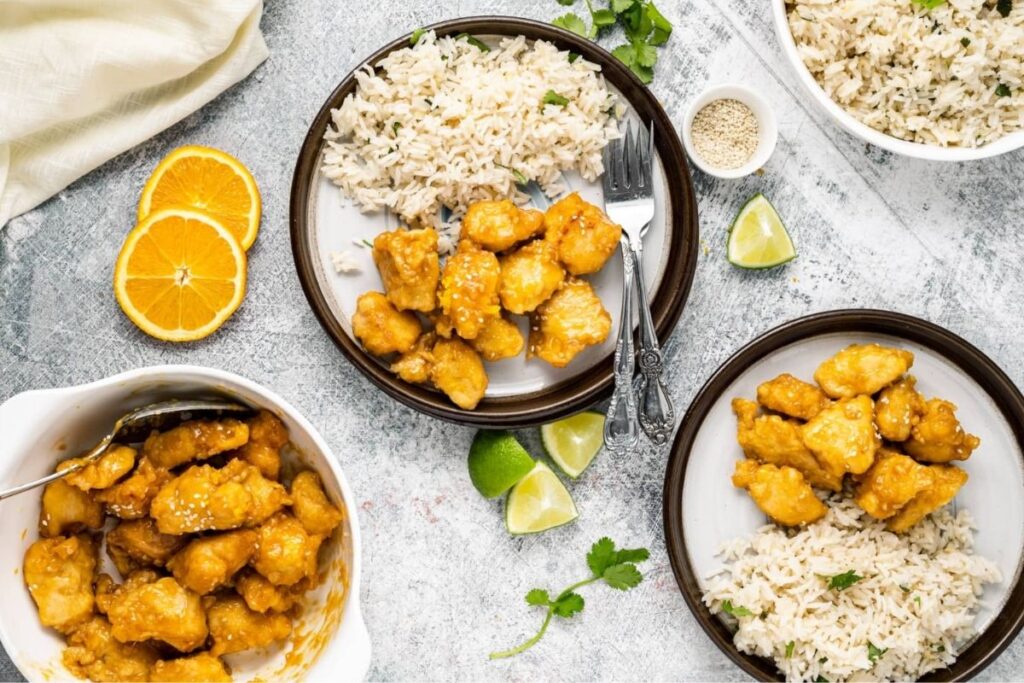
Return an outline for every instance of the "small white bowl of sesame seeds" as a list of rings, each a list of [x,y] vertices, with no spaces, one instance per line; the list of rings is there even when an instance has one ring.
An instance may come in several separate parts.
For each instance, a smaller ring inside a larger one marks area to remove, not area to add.
[[[682,135],[684,146],[692,162],[705,173],[724,179],[734,179],[744,177],[760,169],[768,160],[775,149],[778,133],[775,115],[764,98],[751,88],[738,84],[731,83],[714,86],[705,90],[692,101],[685,115]]]

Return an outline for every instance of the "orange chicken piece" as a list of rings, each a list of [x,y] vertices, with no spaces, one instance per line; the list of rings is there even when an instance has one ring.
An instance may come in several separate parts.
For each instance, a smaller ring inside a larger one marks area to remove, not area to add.
[[[611,329],[611,317],[588,282],[571,277],[554,295],[540,306],[531,317],[528,358],[541,358],[557,368],[565,367],[582,351],[589,346],[600,344],[606,340]]]
[[[490,251],[504,251],[519,242],[530,238],[543,230],[544,216],[541,212],[529,209],[520,209],[512,201],[507,200],[479,201],[469,206],[462,223],[462,237],[468,239]]]
[[[189,652],[204,644],[208,635],[207,620],[199,595],[182,586],[174,578],[164,577],[151,582],[116,590],[110,597],[107,607],[107,614],[111,624],[113,636],[121,642],[139,642],[153,639],[164,642],[182,652]]]
[[[116,444],[109,446],[106,450],[98,459],[86,464],[79,470],[65,477],[64,481],[84,491],[99,489],[105,489],[111,486],[134,468],[137,451],[132,448]],[[76,458],[62,461],[57,467],[57,472],[85,463],[85,458]]]
[[[93,616],[88,622],[74,630],[67,639],[68,646],[62,654],[63,663],[76,676],[94,681],[149,681],[151,670],[158,657],[156,650],[150,644],[122,643],[112,636],[112,628],[108,620],[101,616]],[[153,678],[160,681],[182,679]]]
[[[384,294],[370,291],[360,296],[357,301],[357,309],[351,320],[353,334],[364,346],[369,353],[379,356],[383,356],[393,353],[403,353],[411,349],[422,332],[421,324],[415,314],[397,310]]]
[[[816,386],[802,381],[790,374],[783,374],[759,385],[757,389],[757,400],[766,409],[785,414],[790,417],[805,420],[809,420],[816,416],[819,412],[830,404],[828,397]]]
[[[868,396],[859,396],[855,398],[841,400],[824,409],[810,421],[799,427],[804,443],[822,466],[834,475],[840,477],[846,472],[857,474],[865,472],[873,463],[876,452],[881,444],[873,422],[874,404]]]
[[[929,468],[900,453],[883,448],[879,451],[875,464],[860,477],[860,482],[855,495],[855,502],[870,515],[877,519],[886,519],[892,516],[919,494],[928,489],[934,484],[935,478],[933,471]]]
[[[620,226],[611,222],[601,209],[583,200],[578,193],[572,193],[549,207],[544,216],[545,238],[557,248],[560,260],[572,276],[598,272],[619,246],[622,231]]]
[[[197,538],[193,540],[167,563],[167,567],[181,585],[201,595],[207,594],[228,583],[237,572],[248,563],[256,551],[257,533],[249,528],[225,533]]]
[[[192,461],[206,459],[220,453],[240,447],[248,441],[249,435],[248,425],[238,419],[227,418],[218,420],[191,420],[171,429],[161,432],[155,432],[148,437],[142,446],[142,455],[155,466],[170,469]]]
[[[156,662],[152,669],[152,681],[177,682],[217,683],[230,683],[232,678],[223,662],[217,657],[212,655],[208,652],[201,652],[191,656],[168,660],[161,660]]]
[[[148,458],[140,458],[135,471],[129,476],[113,486],[96,492],[94,496],[95,500],[104,504],[107,513],[125,520],[138,519],[148,516],[152,500],[158,492],[173,476],[167,469],[154,466]]]
[[[32,543],[25,554],[23,572],[30,593],[37,606],[41,623],[65,634],[69,633],[92,616],[95,602],[93,586],[97,561],[97,546],[87,535],[67,537],[45,538]]]
[[[106,534],[107,551],[121,575],[125,576],[137,569],[147,567],[163,567],[171,557],[187,543],[187,539],[180,536],[161,533],[158,529],[155,521],[149,518],[121,521]]]
[[[458,338],[439,340],[434,346],[432,355],[434,360],[431,370],[431,381],[457,405],[466,410],[473,410],[484,397],[488,383],[488,379],[480,356],[473,348]]]
[[[882,437],[892,442],[904,442],[910,437],[911,430],[925,410],[925,400],[915,389],[916,378],[908,376],[882,390],[876,403],[875,422]]]
[[[743,460],[737,462],[732,481],[737,488],[745,488],[758,507],[768,516],[777,523],[788,526],[795,526],[810,523],[824,516],[828,509],[815,495],[811,487],[800,472],[795,469],[784,466],[780,468],[770,464],[759,464],[751,460]]]
[[[499,294],[502,306],[512,314],[524,314],[532,312],[552,295],[561,286],[565,279],[565,270],[559,261],[557,248],[548,240],[535,240],[500,258],[501,281]]]
[[[253,568],[275,585],[289,586],[316,575],[319,548],[323,540],[322,536],[309,534],[300,521],[290,514],[282,512],[272,517],[258,528],[257,550],[251,561]]]
[[[436,309],[436,295],[440,274],[437,232],[431,228],[416,230],[397,230],[379,234],[373,241],[373,258],[379,270],[387,298],[398,310],[409,310],[427,313]]]
[[[876,344],[854,344],[842,350],[821,364],[815,373],[815,379],[827,395],[833,398],[850,398],[860,395],[871,395],[899,379],[913,365],[914,354],[906,350],[886,347]]]
[[[907,453],[917,459],[935,463],[945,463],[954,460],[967,460],[980,444],[980,438],[965,432],[955,414],[957,408],[953,403],[940,399],[931,399],[926,402],[924,410],[919,420],[911,429],[910,439],[904,444]]]
[[[279,477],[281,464],[280,451],[289,441],[288,429],[279,418],[269,411],[261,409],[254,418],[248,419],[249,439],[247,443],[229,454],[257,467],[263,476],[276,481]]]
[[[448,258],[443,269],[439,299],[442,314],[449,319],[456,333],[465,340],[475,339],[487,322],[500,315],[499,287],[500,283],[500,267],[498,259],[493,253],[483,250],[466,240],[462,240],[456,253]]]
[[[496,361],[517,356],[522,350],[525,343],[522,335],[517,325],[504,317],[489,318],[481,328],[477,337],[470,341],[470,345],[487,361]]]
[[[285,638],[291,633],[291,620],[286,616],[278,613],[262,614],[249,609],[241,597],[234,595],[224,595],[214,598],[207,609],[210,633],[213,644],[210,650],[211,655],[218,656],[266,646]]]
[[[103,527],[104,521],[103,506],[89,493],[68,483],[65,479],[58,479],[46,485],[43,492],[40,513],[39,532],[42,537],[51,538],[87,530],[97,530]]]
[[[931,465],[927,468],[932,472],[934,479],[932,486],[918,494],[895,515],[888,520],[887,525],[890,530],[897,533],[905,532],[915,525],[933,511],[937,510],[952,501],[958,490],[969,480],[966,472],[952,465]]]
[[[319,475],[310,469],[297,474],[291,483],[292,512],[309,534],[317,536],[328,537],[343,519],[341,511],[329,501],[322,485]]]

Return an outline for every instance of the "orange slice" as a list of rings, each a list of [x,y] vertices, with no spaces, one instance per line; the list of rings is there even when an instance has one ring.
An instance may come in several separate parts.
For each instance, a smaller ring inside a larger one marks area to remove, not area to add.
[[[246,289],[246,255],[232,234],[216,220],[202,213],[186,209],[167,209],[151,214],[129,233],[116,262],[114,274],[114,294],[123,311],[142,331],[160,340],[181,342],[202,339],[218,329],[240,305]]]
[[[254,178],[245,166],[232,156],[220,150],[203,146],[192,145],[180,147],[168,154],[154,170],[143,188],[138,207],[138,219],[140,223],[152,213],[165,208],[191,208],[210,215],[234,235],[243,249],[248,249],[257,237],[261,214],[261,198]]]

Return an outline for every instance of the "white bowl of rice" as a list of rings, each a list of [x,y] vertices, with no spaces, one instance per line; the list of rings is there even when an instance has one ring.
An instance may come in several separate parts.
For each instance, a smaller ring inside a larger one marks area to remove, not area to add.
[[[775,27],[784,52],[808,94],[843,128],[867,142],[897,154],[934,161],[967,161],[997,156],[1024,147],[1024,1],[948,0],[929,10],[911,0],[772,0]]]

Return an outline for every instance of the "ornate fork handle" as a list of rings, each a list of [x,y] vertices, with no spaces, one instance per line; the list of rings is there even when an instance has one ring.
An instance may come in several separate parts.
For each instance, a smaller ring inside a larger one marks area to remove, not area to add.
[[[666,387],[662,379],[663,364],[662,355],[650,310],[642,268],[641,244],[637,244],[632,250],[635,262],[636,282],[639,296],[640,324],[640,348],[639,359],[640,373],[636,378],[634,388],[639,406],[639,422],[644,432],[652,442],[659,445],[667,442],[674,426],[674,409]]]
[[[639,438],[636,399],[632,384],[635,361],[633,339],[633,303],[635,270],[633,251],[624,237],[622,243],[623,264],[624,268],[623,296],[619,334],[614,355],[614,369],[615,387],[609,406],[604,429],[604,444],[610,450],[617,453],[623,453],[635,446]]]

